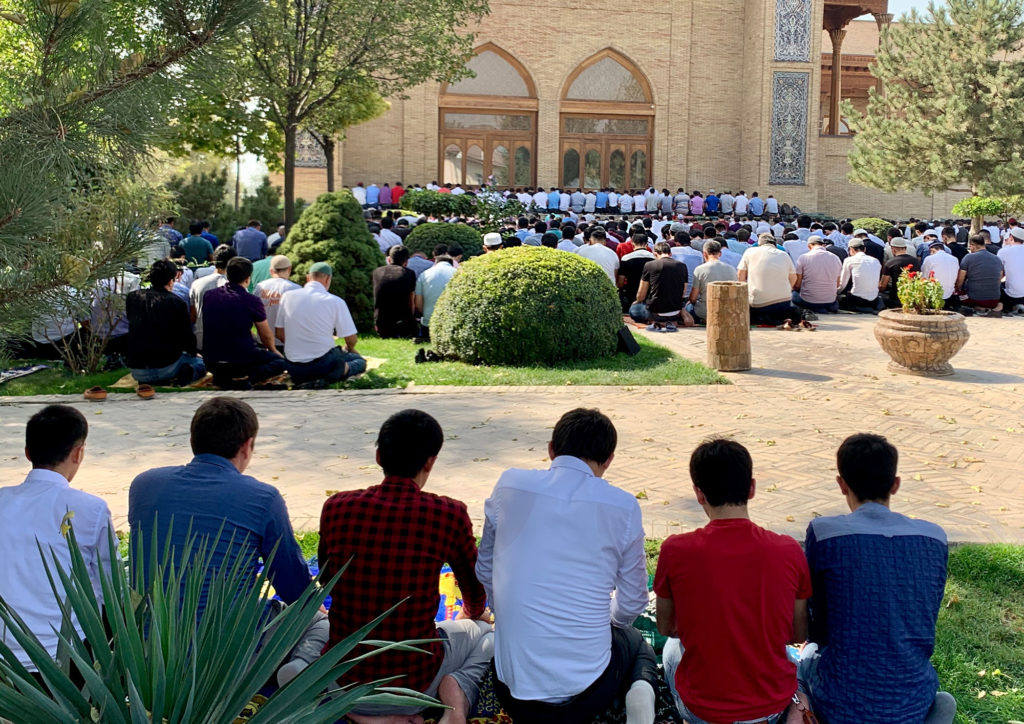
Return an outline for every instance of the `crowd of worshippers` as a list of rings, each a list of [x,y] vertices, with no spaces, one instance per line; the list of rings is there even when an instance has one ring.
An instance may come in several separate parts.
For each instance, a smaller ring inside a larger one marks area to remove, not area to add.
[[[653,332],[674,332],[679,327],[706,324],[708,284],[718,281],[747,282],[752,323],[786,329],[813,329],[817,314],[844,311],[869,314],[901,306],[897,291],[900,276],[911,271],[934,277],[942,286],[945,309],[988,316],[1024,313],[1024,229],[1012,218],[1005,228],[987,227],[972,235],[966,223],[929,224],[922,221],[889,228],[885,240],[849,222],[818,222],[803,214],[792,225],[775,216],[761,222],[744,216],[706,220],[656,214],[633,220],[571,215],[563,217],[519,217],[515,225],[483,236],[485,254],[515,247],[547,247],[582,256],[600,265],[618,290],[623,312]],[[463,249],[439,244],[431,260],[423,253],[412,253],[401,243],[410,229],[410,218],[393,219],[389,213],[369,220],[370,228],[390,264],[374,273],[376,330],[383,336],[429,338],[429,322],[434,304],[462,261]]]
[[[80,319],[61,305],[51,319],[33,329],[33,341],[15,351],[22,358],[57,359],[69,345],[81,344],[80,323],[92,333],[106,336],[106,354],[127,366],[142,396],[150,396],[156,386],[186,386],[211,376],[212,384],[222,389],[281,388],[289,383],[300,389],[319,389],[365,372],[367,362],[356,350],[359,335],[345,300],[329,292],[334,272],[329,262],[313,263],[302,285],[292,280],[292,263],[286,255],[272,254],[283,239],[283,227],[268,239],[255,220],[236,234],[230,245],[207,239],[209,224],[193,221],[189,237],[174,236],[173,219],[162,225],[155,241],[147,246],[139,260],[140,274],[125,271],[97,287],[88,318]],[[209,265],[194,267],[185,262],[198,260]],[[123,303],[109,304],[115,294]],[[150,285],[142,287],[143,275]]]
[[[284,686],[327,650],[399,603],[371,634],[376,641],[424,640],[426,653],[399,649],[361,660],[338,683],[343,686],[382,680],[439,699],[445,706],[442,724],[464,724],[477,701],[481,679],[490,674],[501,706],[516,724],[586,724],[613,705],[625,707],[627,724],[654,724],[656,691],[665,683],[681,719],[693,724],[805,722],[809,710],[831,724],[907,722],[951,724],[957,707],[930,664],[947,573],[947,537],[940,526],[890,510],[891,499],[901,488],[897,449],[881,435],[853,434],[838,447],[836,482],[820,481],[850,513],[811,519],[803,545],[749,520],[758,487],[752,455],[737,441],[717,437],[700,443],[689,457],[689,481],[678,480],[678,495],[697,502],[709,518],[705,526],[664,539],[649,594],[642,512],[636,496],[606,480],[615,460],[618,433],[610,419],[596,409],[575,409],[564,414],[552,428],[548,469],[510,469],[501,474],[486,502],[479,545],[465,502],[427,491],[446,437],[438,420],[412,408],[385,419],[375,442],[383,481],[366,489],[335,492],[324,504],[320,520],[318,560],[323,581],[346,569],[331,591],[332,606],[313,615],[299,645],[278,665],[275,683]],[[253,408],[237,398],[215,397],[200,404],[191,421],[191,462],[142,472],[130,485],[127,501],[132,549],[149,558],[166,537],[177,569],[186,567],[191,536],[217,541],[209,571],[238,560],[256,576],[258,562],[272,556],[268,578],[285,606],[297,600],[312,579],[292,530],[285,500],[276,488],[247,474],[260,426]],[[73,407],[53,404],[27,421],[25,451],[32,468],[23,484],[0,488],[0,525],[8,534],[8,548],[0,559],[0,595],[52,655],[56,655],[62,614],[44,569],[40,550],[69,568],[68,542],[61,532],[67,511],[92,576],[112,563],[108,541],[113,529],[106,501],[69,486],[85,460],[87,422]],[[347,718],[356,724],[421,722],[420,709],[363,701]],[[434,623],[439,607],[439,571],[448,562],[463,596],[458,618]],[[661,663],[633,622],[651,608],[666,642]],[[4,630],[2,641],[30,672],[37,669],[14,636]],[[206,579],[200,597],[201,618],[211,583]],[[174,520],[169,534],[156,526]]]

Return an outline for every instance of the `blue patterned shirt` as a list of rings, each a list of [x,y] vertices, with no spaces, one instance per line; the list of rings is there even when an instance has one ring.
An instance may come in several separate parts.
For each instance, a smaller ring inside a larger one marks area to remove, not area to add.
[[[808,527],[805,546],[814,592],[810,600],[811,640],[819,645],[821,658],[811,685],[815,707],[830,724],[862,724],[869,721],[890,724],[919,724],[923,722],[938,689],[938,677],[930,661],[934,646],[936,622],[945,587],[948,552],[946,535],[939,526],[892,512],[880,503],[865,503],[852,514],[814,519]]]

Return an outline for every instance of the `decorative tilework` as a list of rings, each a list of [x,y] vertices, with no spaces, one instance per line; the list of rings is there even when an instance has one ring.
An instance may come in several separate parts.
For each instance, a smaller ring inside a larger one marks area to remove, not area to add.
[[[811,17],[812,7],[811,0],[776,0],[775,55],[775,61],[809,62],[811,46]]]
[[[302,130],[297,134],[296,143],[296,157],[295,166],[307,168],[327,168],[327,160],[322,148],[308,131]]]
[[[773,78],[772,128],[770,154],[770,183],[784,185],[805,185],[808,118],[809,72],[775,72]]]

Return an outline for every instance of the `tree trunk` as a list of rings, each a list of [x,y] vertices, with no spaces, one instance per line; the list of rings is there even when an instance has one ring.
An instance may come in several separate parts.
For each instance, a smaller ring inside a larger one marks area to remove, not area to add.
[[[335,192],[335,153],[336,143],[334,137],[329,135],[323,135],[322,145],[325,155],[327,170],[327,192]]]
[[[972,217],[970,233],[973,235],[979,233],[983,225],[984,221],[984,216],[975,216]]]
[[[708,365],[722,371],[739,371],[751,369],[750,324],[750,313],[747,284],[742,282],[712,282],[707,288],[707,337]]]
[[[237,212],[240,208],[241,186],[240,176],[241,170],[241,151],[239,139],[236,139],[236,147],[235,151],[236,159],[236,173],[234,199],[234,210]]]
[[[295,206],[295,168],[298,127],[296,123],[291,122],[286,125],[285,134],[284,173],[284,212],[286,226],[290,229],[296,221]]]

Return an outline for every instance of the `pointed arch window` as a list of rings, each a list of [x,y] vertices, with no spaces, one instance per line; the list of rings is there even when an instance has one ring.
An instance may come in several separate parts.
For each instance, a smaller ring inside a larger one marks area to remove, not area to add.
[[[442,85],[439,102],[439,162],[442,173],[472,186],[487,185],[501,187],[534,185],[535,181],[536,122],[538,105],[536,87],[528,71],[515,57],[493,43],[488,43],[477,48],[466,66],[475,76]],[[462,165],[458,173],[454,172],[452,157],[446,149],[459,148]]]
[[[608,187],[620,189],[642,187],[650,183],[651,173],[650,163],[655,109],[652,88],[647,78],[634,63],[617,51],[605,49],[583,61],[566,79],[562,92],[560,136],[563,167],[562,179],[579,179],[582,186],[590,189]],[[580,168],[566,169],[567,159],[578,159]]]

